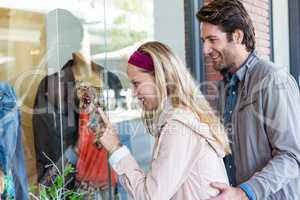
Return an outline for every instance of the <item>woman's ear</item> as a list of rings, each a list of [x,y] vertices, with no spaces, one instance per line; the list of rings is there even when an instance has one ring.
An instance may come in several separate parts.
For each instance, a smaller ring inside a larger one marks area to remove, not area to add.
[[[242,30],[238,29],[236,29],[233,33],[233,39],[235,43],[240,44],[242,43],[244,36],[244,32]]]

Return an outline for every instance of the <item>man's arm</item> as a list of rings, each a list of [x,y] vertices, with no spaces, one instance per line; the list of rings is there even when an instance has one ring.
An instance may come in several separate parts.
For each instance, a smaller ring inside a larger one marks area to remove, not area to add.
[[[209,200],[234,200],[247,199],[254,200],[265,199],[270,195],[275,193],[291,181],[298,177],[300,173],[300,117],[298,114],[300,110],[300,99],[299,90],[295,81],[291,76],[284,72],[280,71],[273,73],[258,85],[257,89],[259,89],[262,94],[263,102],[263,116],[259,116],[260,120],[264,120],[266,131],[272,150],[272,158],[263,169],[257,172],[247,181],[236,187],[223,186],[219,183],[213,183],[212,186],[220,190],[220,195],[217,197]]]
[[[281,71],[278,71],[271,74],[260,84],[263,101],[263,110],[264,116],[259,120],[264,120],[265,128],[272,150],[272,158],[262,170],[257,172],[247,181],[244,184],[250,188],[255,193],[256,199],[264,199],[270,195],[276,193],[292,180],[299,177],[300,171],[300,118],[299,114],[300,108],[300,99],[299,90],[293,78],[285,72]]]

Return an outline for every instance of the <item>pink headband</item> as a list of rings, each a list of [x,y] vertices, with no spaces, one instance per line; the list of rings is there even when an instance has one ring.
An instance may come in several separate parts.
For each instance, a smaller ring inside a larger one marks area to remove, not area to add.
[[[142,53],[138,51],[135,51],[130,57],[128,61],[128,63],[143,69],[150,71],[154,71],[154,66],[153,61],[150,55],[146,53]]]

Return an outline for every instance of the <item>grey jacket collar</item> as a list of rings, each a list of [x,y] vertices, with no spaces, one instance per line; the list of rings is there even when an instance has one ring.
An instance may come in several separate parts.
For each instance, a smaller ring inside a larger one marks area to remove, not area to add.
[[[251,70],[257,63],[259,59],[257,53],[256,49],[255,51],[254,49],[249,55],[248,57],[237,72],[236,73],[236,74],[240,81],[242,81],[247,77],[245,77],[247,73],[247,71]]]
[[[236,73],[237,76],[242,83],[240,87],[241,90],[239,91],[242,91],[242,97],[244,97],[248,95],[248,85],[249,77],[256,64],[258,63],[260,59],[258,55],[256,50],[253,50],[237,72]]]

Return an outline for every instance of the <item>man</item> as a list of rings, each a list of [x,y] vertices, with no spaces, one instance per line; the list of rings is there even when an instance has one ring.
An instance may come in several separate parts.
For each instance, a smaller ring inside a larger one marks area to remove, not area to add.
[[[212,186],[220,190],[220,194],[214,200],[228,199],[229,200],[242,199],[261,200],[265,199],[272,200],[300,200],[300,118],[298,114],[300,110],[300,99],[299,90],[294,79],[281,68],[260,58],[255,50],[255,34],[252,22],[242,3],[237,0],[215,0],[205,6],[197,13],[197,17],[201,24],[201,36],[203,43],[203,52],[207,63],[223,74],[225,87],[223,96],[225,103],[223,116],[225,125],[228,129],[230,138],[232,142],[232,148],[234,163],[230,163],[230,159],[225,162],[228,168],[229,177],[233,187],[220,183],[212,183]],[[232,175],[232,168],[235,172]]]

